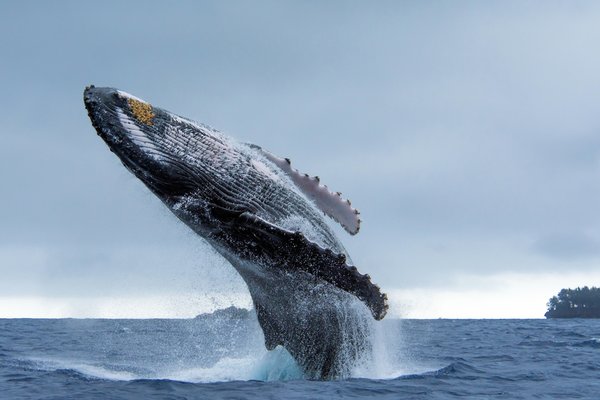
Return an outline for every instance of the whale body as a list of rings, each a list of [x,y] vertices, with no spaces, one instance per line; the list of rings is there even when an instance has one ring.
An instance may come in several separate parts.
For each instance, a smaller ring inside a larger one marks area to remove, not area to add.
[[[241,143],[207,126],[171,113],[120,90],[90,86],[84,90],[84,102],[93,125],[99,135],[127,168],[138,178],[181,220],[217,250],[239,273],[247,285],[269,350],[282,345],[293,357],[309,379],[328,379],[348,376],[352,363],[364,356],[370,346],[367,338],[373,319],[381,320],[387,312],[387,298],[367,275],[360,274],[341,243],[325,221],[324,214],[340,223],[349,234],[356,234],[360,226],[359,213],[338,193],[331,192],[318,178],[299,173],[288,159],[280,158],[256,145]]]

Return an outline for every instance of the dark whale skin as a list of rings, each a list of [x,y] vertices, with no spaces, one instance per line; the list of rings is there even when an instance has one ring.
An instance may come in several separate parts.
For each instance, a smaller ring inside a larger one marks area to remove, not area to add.
[[[241,144],[208,127],[175,115],[116,89],[90,86],[84,90],[84,102],[93,126],[109,148],[133,174],[137,177],[181,220],[209,243],[236,268],[248,286],[265,339],[266,348],[272,349],[278,345],[285,347],[296,360],[308,379],[330,379],[348,376],[353,363],[368,353],[373,319],[383,319],[387,310],[387,298],[367,275],[362,275],[351,263],[345,250],[319,212],[270,161],[262,157],[256,146]]]

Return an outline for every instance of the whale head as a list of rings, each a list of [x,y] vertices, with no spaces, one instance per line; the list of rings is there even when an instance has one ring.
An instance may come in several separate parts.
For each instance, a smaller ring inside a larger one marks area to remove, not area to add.
[[[88,86],[84,92],[84,102],[93,125],[99,135],[127,168],[167,204],[173,205],[183,197],[199,193],[203,187],[201,181],[203,177],[214,183],[217,177],[208,176],[211,169],[209,164],[214,162],[214,155],[228,138],[208,127],[178,116],[160,108],[154,107],[149,103],[126,92],[111,88]]]

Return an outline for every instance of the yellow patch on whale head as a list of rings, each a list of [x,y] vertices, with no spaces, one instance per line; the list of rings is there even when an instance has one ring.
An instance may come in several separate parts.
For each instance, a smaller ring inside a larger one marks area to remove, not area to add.
[[[128,98],[127,101],[130,108],[134,117],[139,121],[147,125],[153,125],[152,120],[155,116],[151,105],[132,98]]]

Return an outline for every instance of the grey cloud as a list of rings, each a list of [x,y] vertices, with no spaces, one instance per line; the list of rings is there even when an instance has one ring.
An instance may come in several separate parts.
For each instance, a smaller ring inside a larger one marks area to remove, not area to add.
[[[566,261],[583,258],[595,258],[600,256],[600,241],[590,235],[582,233],[558,233],[545,236],[537,241],[534,245],[534,249],[544,255]]]
[[[462,5],[390,2],[300,2],[216,3],[105,2],[98,4],[65,1],[60,3],[4,4],[0,19],[1,142],[0,151],[0,244],[7,246],[38,246],[53,254],[70,248],[74,258],[52,258],[49,275],[32,268],[32,274],[58,291],[87,286],[85,274],[72,286],[68,265],[87,264],[81,271],[102,281],[127,268],[127,257],[143,259],[149,275],[171,277],[178,269],[144,256],[144,245],[167,257],[194,257],[191,245],[175,251],[178,244],[197,242],[140,183],[127,172],[94,134],[81,101],[83,87],[89,83],[119,87],[182,115],[205,122],[244,141],[254,142],[291,159],[300,170],[320,176],[327,185],[346,194],[361,211],[365,222],[360,235],[351,238],[340,232],[358,266],[389,287],[434,284],[462,272],[488,274],[510,270],[537,271],[563,268],[565,259],[579,259],[578,268],[592,268],[595,242],[579,237],[556,239],[555,232],[597,232],[600,228],[599,151],[600,57],[598,53],[600,8],[596,2],[565,4],[542,2]],[[15,289],[27,286],[27,278],[5,262],[0,267]],[[76,256],[97,245],[98,253]],[[226,273],[214,281],[230,279]],[[114,290],[127,291],[127,284]],[[191,261],[183,270],[193,270]]]

